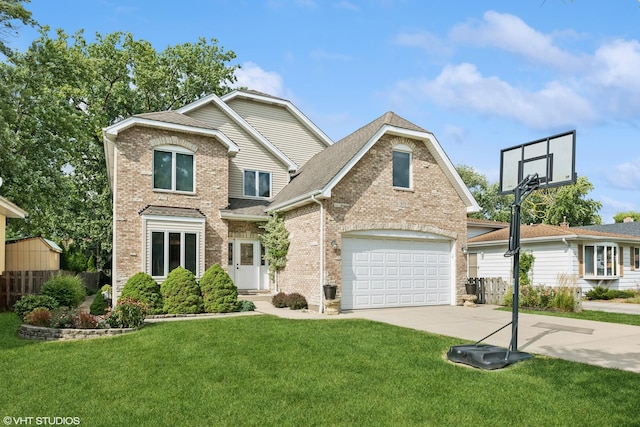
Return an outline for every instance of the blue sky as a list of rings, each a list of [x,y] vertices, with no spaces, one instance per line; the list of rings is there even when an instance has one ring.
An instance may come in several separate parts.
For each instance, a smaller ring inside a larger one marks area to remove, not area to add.
[[[592,181],[596,189],[588,196],[602,202],[602,222],[609,223],[616,212],[640,209],[640,2],[636,0],[484,0],[431,1],[415,0],[190,0],[181,2],[158,0],[33,0],[27,7],[38,22],[73,33],[82,28],[90,41],[95,33],[126,31],[162,50],[169,45],[197,41],[198,37],[215,38],[224,49],[234,51],[242,68],[238,73],[239,84],[290,100],[336,142],[389,110],[434,133],[453,163],[471,165],[494,183],[499,177],[500,150],[573,129],[577,131],[576,172]],[[7,39],[12,47],[24,50],[37,34],[24,27],[18,37]]]

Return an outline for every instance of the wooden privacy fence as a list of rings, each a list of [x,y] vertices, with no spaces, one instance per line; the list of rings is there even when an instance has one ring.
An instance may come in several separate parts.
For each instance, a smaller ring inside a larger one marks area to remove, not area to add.
[[[34,294],[39,294],[43,285],[52,277],[56,275],[77,275],[81,277],[85,286],[91,289],[98,289],[100,281],[101,272],[88,272],[78,273],[69,271],[57,270],[43,270],[41,271],[5,271],[0,278],[0,310],[10,310],[18,299],[25,295]]]
[[[501,277],[497,277],[493,278],[468,278],[467,281],[470,284],[474,284],[477,286],[477,290],[476,294],[478,298],[477,302],[483,304],[488,304],[499,305],[503,304],[505,295],[509,289],[509,285]]]

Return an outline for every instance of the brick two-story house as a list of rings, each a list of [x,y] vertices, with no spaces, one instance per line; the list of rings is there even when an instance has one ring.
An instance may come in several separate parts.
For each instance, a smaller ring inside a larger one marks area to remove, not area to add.
[[[287,266],[278,274],[278,291],[303,293],[311,305],[322,307],[322,285],[337,283],[344,309],[457,303],[464,287],[466,264],[461,248],[466,245],[466,214],[479,208],[433,134],[389,112],[335,144],[289,101],[251,91],[235,91],[221,97],[211,95],[177,110],[132,116],[102,130],[114,205],[113,276],[116,299],[126,280],[138,271],[145,271],[161,282],[172,268],[180,264],[199,276],[213,263],[226,266],[238,289],[276,290],[269,282],[260,239],[260,224],[268,220],[270,211],[282,212],[291,238]]]

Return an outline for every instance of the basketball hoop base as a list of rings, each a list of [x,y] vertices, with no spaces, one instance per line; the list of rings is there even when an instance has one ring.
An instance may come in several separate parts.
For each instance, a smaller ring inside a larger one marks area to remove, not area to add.
[[[519,351],[511,351],[497,346],[489,345],[468,344],[468,345],[451,346],[447,354],[447,359],[455,363],[459,363],[468,365],[485,370],[491,370],[500,369],[523,360],[529,359],[533,357],[531,354]]]

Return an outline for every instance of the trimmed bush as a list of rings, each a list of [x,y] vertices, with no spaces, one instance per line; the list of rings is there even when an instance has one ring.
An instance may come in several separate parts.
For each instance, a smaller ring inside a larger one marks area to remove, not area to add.
[[[143,303],[147,304],[149,312],[152,315],[163,313],[163,299],[160,290],[160,286],[148,273],[140,272],[129,278],[125,284],[120,297],[122,298],[127,297],[135,299]]]
[[[107,310],[109,307],[109,301],[105,298],[101,292],[98,292],[95,296],[89,310],[90,314],[94,315],[98,315],[98,316],[106,314]]]
[[[298,293],[292,293],[286,296],[286,300],[287,306],[292,310],[306,309],[308,306],[306,298],[302,295]]]
[[[58,301],[53,297],[46,295],[38,295],[33,294],[29,295],[26,295],[20,298],[13,306],[13,311],[24,320],[25,315],[39,307],[45,308],[51,311],[59,307]]]
[[[236,311],[238,308],[238,293],[237,288],[230,277],[219,264],[214,264],[205,272],[200,281],[200,287],[203,298],[205,312],[212,313],[223,313]]]
[[[256,307],[254,303],[252,301],[246,300],[240,300],[239,302],[237,311],[241,312],[254,311]]]
[[[125,297],[119,299],[117,304],[107,320],[110,326],[116,328],[141,328],[144,324],[144,319],[147,313],[147,305],[132,298]]]
[[[177,267],[169,273],[166,280],[161,284],[161,292],[164,304],[163,307],[164,312],[171,314],[195,314],[203,312],[203,300],[201,294],[200,289],[192,272],[181,267]]]
[[[272,297],[272,302],[271,300],[272,305],[278,308],[283,308],[287,307],[287,296],[288,295],[283,292],[279,292]]]
[[[82,280],[79,276],[59,275],[51,278],[42,286],[41,294],[51,296],[57,301],[60,306],[74,308],[78,307],[82,302],[86,296],[86,292]]]
[[[53,315],[51,311],[44,307],[38,307],[33,310],[25,314],[24,320],[27,324],[35,326],[46,327],[50,327]]]

